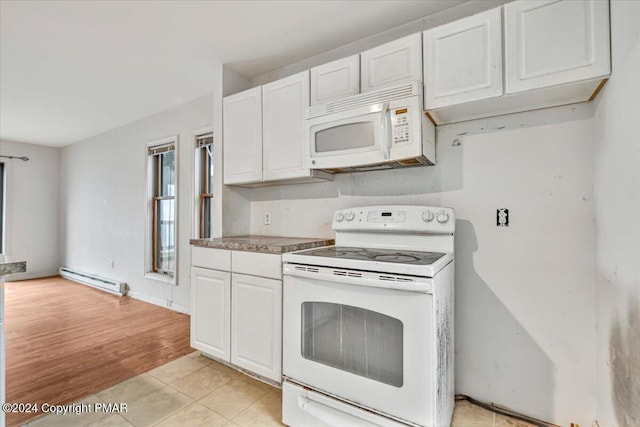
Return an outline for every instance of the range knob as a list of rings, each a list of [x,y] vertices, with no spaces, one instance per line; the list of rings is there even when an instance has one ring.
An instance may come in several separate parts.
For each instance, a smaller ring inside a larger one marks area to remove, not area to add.
[[[444,224],[444,223],[448,222],[448,221],[450,217],[449,215],[446,211],[442,210],[444,211],[440,211],[437,216],[437,221]]]
[[[344,216],[343,213],[339,212],[337,213],[335,218],[337,222],[342,222],[344,220]]]
[[[348,212],[346,215],[346,219],[347,221],[351,221],[355,218],[355,214],[352,212]]]
[[[431,222],[434,218],[435,216],[433,212],[429,210],[422,213],[422,220],[425,222]]]

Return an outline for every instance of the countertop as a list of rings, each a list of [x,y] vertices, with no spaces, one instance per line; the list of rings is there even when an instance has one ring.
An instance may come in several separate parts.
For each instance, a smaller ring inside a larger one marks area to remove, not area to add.
[[[242,251],[277,254],[313,248],[323,246],[334,245],[334,239],[281,237],[273,236],[247,235],[249,236],[234,236],[218,238],[204,239],[191,239],[190,243],[195,246]]]
[[[3,276],[9,274],[19,273],[26,272],[26,261],[15,261],[9,258],[5,259],[3,256],[0,260],[0,276]]]

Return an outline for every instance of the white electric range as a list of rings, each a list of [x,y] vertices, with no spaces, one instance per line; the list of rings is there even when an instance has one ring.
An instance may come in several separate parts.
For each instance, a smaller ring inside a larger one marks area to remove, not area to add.
[[[290,426],[441,426],[450,424],[454,404],[453,383],[453,349],[454,213],[450,208],[418,206],[378,206],[341,210],[334,214],[333,227],[336,232],[336,245],[290,253],[283,255],[283,422]]]

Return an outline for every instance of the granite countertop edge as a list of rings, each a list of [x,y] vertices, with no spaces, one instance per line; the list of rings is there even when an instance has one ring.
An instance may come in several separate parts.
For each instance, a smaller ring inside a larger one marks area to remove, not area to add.
[[[26,272],[26,261],[2,261],[0,264],[0,277],[5,275]]]
[[[295,238],[281,237],[257,236],[232,236],[227,238],[203,239],[191,239],[190,244],[194,246],[211,248],[262,253],[279,254],[325,246],[334,245],[334,239]],[[250,239],[256,239],[261,242],[251,242]],[[240,240],[250,240],[248,241],[237,241]]]

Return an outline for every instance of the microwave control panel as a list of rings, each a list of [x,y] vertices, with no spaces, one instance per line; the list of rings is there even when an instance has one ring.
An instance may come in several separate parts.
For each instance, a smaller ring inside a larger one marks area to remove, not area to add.
[[[393,109],[390,111],[393,143],[393,146],[403,144],[409,144],[410,140],[409,123],[409,109],[405,107],[403,108]]]

